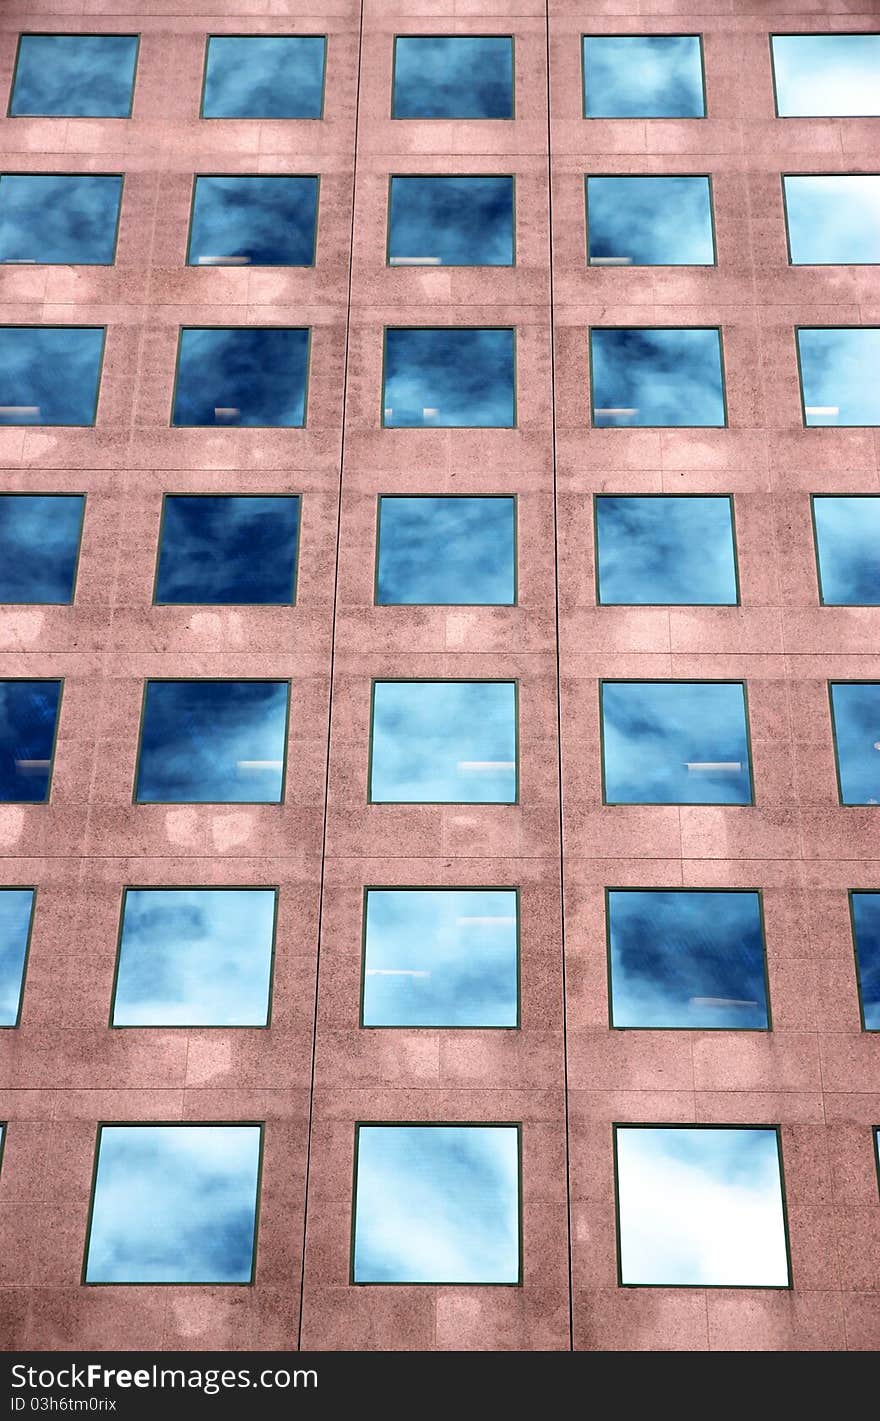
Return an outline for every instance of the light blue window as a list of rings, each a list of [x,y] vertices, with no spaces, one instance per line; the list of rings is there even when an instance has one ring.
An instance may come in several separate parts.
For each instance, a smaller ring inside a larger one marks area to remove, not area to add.
[[[880,426],[880,327],[831,327],[827,328],[797,328],[797,337],[804,419],[806,426]]]
[[[701,40],[697,35],[596,35],[583,37],[584,116],[588,118],[703,118],[705,111]]]
[[[515,423],[515,348],[513,328],[416,328],[406,327],[386,329],[383,398],[383,424],[388,427],[513,427]]]
[[[838,682],[830,684],[832,715],[840,797],[841,803],[847,805],[875,805],[880,803],[880,682]]]
[[[26,963],[33,915],[34,891],[29,888],[0,888],[0,1027],[16,1027],[19,1021]]]
[[[615,1028],[768,1029],[769,1021],[766,986],[764,939],[759,896],[754,891],[653,890],[610,890],[607,897],[612,1023]]]
[[[642,177],[638,176],[604,176],[586,178],[589,264],[599,266],[714,265],[715,257],[709,178],[698,176]]]
[[[276,890],[265,888],[165,888],[125,890],[112,1023],[116,1027],[145,1026],[265,1026],[268,1020],[275,924]]]
[[[84,1275],[86,1284],[252,1283],[254,1268],[262,1130],[260,1125],[113,1124],[99,1126],[96,1163]]]
[[[601,686],[605,801],[611,803],[674,804],[749,804],[751,800],[751,777],[744,684],[737,682],[664,682],[606,681]]]
[[[517,710],[516,683],[512,681],[379,681],[374,683],[369,801],[373,802],[456,803],[514,803],[517,797]]]
[[[880,116],[880,34],[830,34],[772,35],[771,40],[777,114],[782,117],[817,116]]]
[[[352,1268],[352,1283],[405,1283],[516,1284],[520,1282],[520,1151],[517,1125],[361,1124],[356,1127],[356,1169]]]
[[[197,803],[280,803],[283,791],[289,686],[284,681],[202,681],[147,681],[145,693],[135,799],[139,802]]]
[[[720,427],[726,424],[720,332],[713,328],[625,328],[593,328],[590,333],[592,401],[592,421],[596,427]]]
[[[0,262],[11,264],[113,264],[123,179],[119,176],[20,174],[5,173],[0,178]]]
[[[231,495],[166,495],[160,537],[155,602],[163,604],[289,605],[293,603],[298,544],[299,498],[295,496]]]
[[[851,903],[857,974],[863,1029],[871,1031],[880,1031],[880,892],[852,892]]]
[[[208,40],[202,110],[202,118],[321,119],[323,112],[323,100],[326,42],[324,36],[211,35]]]
[[[48,800],[62,687],[61,680],[0,680],[0,803],[42,803]]]
[[[415,496],[386,496],[379,499],[379,519],[376,597],[377,604],[512,605],[515,600],[515,501],[513,497]]]
[[[392,118],[511,119],[514,113],[513,40],[508,36],[399,36],[395,37]]]
[[[29,326],[0,326],[0,425],[91,425],[95,422],[104,340],[104,327]]]
[[[73,599],[85,499],[79,495],[1,494],[0,499],[0,602],[27,604],[69,604]]]
[[[366,1027],[516,1027],[518,1023],[518,896],[514,889],[431,889],[373,888],[366,891],[362,1025]]]
[[[812,502],[819,575],[821,601],[826,605],[880,605],[880,495],[828,495],[813,497]]]
[[[677,605],[732,605],[738,603],[732,500],[725,496],[603,496],[596,497],[596,529],[599,601],[604,604]]]
[[[790,261],[795,265],[838,264],[880,264],[880,175],[841,174],[835,175],[784,176],[783,180]]]
[[[620,1281],[622,1285],[789,1288],[790,1280],[779,1131],[765,1127],[696,1127],[619,1125],[615,1127],[615,1147]]]
[[[506,176],[402,176],[390,178],[388,265],[454,265],[512,265],[514,261],[514,179]]]
[[[198,176],[195,181],[188,264],[214,266],[235,265],[310,266],[314,264],[319,182],[314,176]]]
[[[35,33],[20,36],[10,109],[10,116],[128,117],[131,111],[138,46],[138,35],[43,34]]]
[[[172,425],[177,426],[300,427],[305,423],[309,354],[309,328],[259,327],[233,328],[185,328],[181,330]]]

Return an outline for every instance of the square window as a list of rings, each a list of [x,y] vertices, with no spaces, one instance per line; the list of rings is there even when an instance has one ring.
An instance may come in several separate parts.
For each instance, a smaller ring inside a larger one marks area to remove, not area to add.
[[[20,35],[9,113],[13,116],[130,117],[139,40],[137,35],[35,34]]]
[[[83,495],[1,494],[0,499],[0,602],[24,604],[70,604],[73,598],[85,502]]]
[[[268,1022],[277,893],[270,888],[166,888],[125,890],[111,1024],[117,1027],[153,1026],[264,1027]]]
[[[2,888],[0,892],[0,1027],[16,1027],[19,1022],[25,972],[33,916],[34,892],[32,888]]]
[[[861,606],[880,605],[880,495],[814,496],[812,500],[821,600],[824,605],[846,605]]]
[[[856,116],[880,116],[880,34],[797,34],[770,35],[777,116],[785,117]]]
[[[516,682],[510,681],[376,681],[373,690],[369,800],[373,803],[515,803],[518,791]]]
[[[610,890],[607,895],[609,961],[612,1025],[616,1028],[717,1029],[769,1029],[764,938],[759,895],[753,891],[649,890]]]
[[[752,800],[745,689],[742,682],[664,682],[610,681],[600,683],[605,803],[678,804],[750,804]]]
[[[596,496],[598,599],[601,604],[636,605],[737,605],[738,596],[732,499],[725,496],[648,496]]]
[[[203,681],[150,681],[146,682],[135,796],[136,802],[185,803],[281,803],[283,795],[289,688],[285,681]]]
[[[201,117],[205,118],[322,119],[327,38],[320,36],[210,35],[208,39]]]
[[[518,893],[511,889],[371,889],[366,892],[364,932],[364,972],[361,1023],[363,1027],[515,1027],[519,1026],[518,957]]]
[[[513,497],[413,496],[384,496],[379,501],[376,603],[384,605],[513,605],[515,601],[515,501]]]
[[[695,35],[602,35],[583,37],[584,116],[588,118],[701,118],[706,117],[701,38]]]
[[[845,174],[841,175],[789,175],[783,177],[786,223],[790,262],[794,265],[851,264],[880,264],[880,175]]]
[[[309,328],[257,327],[223,328],[182,328],[181,332],[172,421],[173,426],[301,427],[305,424],[310,335]]]
[[[852,892],[850,898],[852,915],[856,968],[862,1024],[863,1030],[880,1031],[880,893],[870,892]]]
[[[513,427],[515,423],[515,371],[514,330],[509,328],[404,328],[388,328],[385,333],[383,400],[383,424],[387,427]]]
[[[104,327],[24,326],[0,326],[0,378],[3,402],[0,406],[0,425],[82,426],[95,424],[104,340]]]
[[[587,223],[589,264],[596,266],[715,265],[715,255],[709,178],[699,176],[641,177],[637,176],[605,176],[586,178]]]
[[[592,420],[595,427],[723,427],[726,423],[720,331],[713,328],[593,328],[590,333]]]
[[[514,261],[514,179],[508,176],[392,176],[390,183],[389,212],[388,265],[481,266],[512,265]]]
[[[805,426],[880,426],[880,385],[876,376],[880,368],[880,327],[833,327],[829,328],[798,328],[796,333],[804,419]]]
[[[99,1126],[92,1199],[83,1280],[85,1284],[251,1283],[253,1279],[262,1138],[261,1125],[108,1124]]]
[[[618,1216],[619,1275],[621,1286],[760,1287],[788,1288],[790,1284],[779,1131],[772,1127],[615,1126],[614,1131]]]
[[[520,1217],[520,1133],[517,1125],[359,1124],[356,1128],[352,1283],[357,1284],[385,1283],[438,1284],[519,1284],[521,1277]]]
[[[234,605],[293,604],[298,545],[299,501],[298,496],[230,495],[166,495],[160,533],[155,602],[163,604]]]
[[[395,36],[392,117],[399,119],[510,119],[514,116],[513,39],[509,36],[399,36]]]
[[[0,176],[0,262],[8,264],[80,264],[111,265],[114,260],[123,180],[121,176],[61,175],[7,173]]]
[[[316,176],[196,176],[187,262],[191,265],[223,266],[228,265],[297,266],[308,267],[314,265],[319,181]]]
[[[45,803],[49,796],[62,684],[61,680],[0,680],[0,803]]]
[[[830,684],[832,716],[840,800],[845,805],[875,805],[880,803],[880,682],[839,682]]]

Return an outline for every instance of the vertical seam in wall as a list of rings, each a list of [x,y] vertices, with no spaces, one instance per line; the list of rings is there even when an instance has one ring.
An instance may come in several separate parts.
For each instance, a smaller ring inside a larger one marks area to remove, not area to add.
[[[563,1073],[566,1191],[569,1334],[569,1351],[574,1349],[571,1171],[569,1120],[565,903],[564,826],[563,817],[562,703],[560,644],[559,549],[558,487],[557,468],[557,422],[555,368],[555,318],[553,264],[552,134],[550,92],[551,75],[550,60],[550,21],[549,0],[545,0],[547,118],[548,242],[549,302],[550,314],[550,379],[554,555],[554,608],[556,648],[557,748],[559,859]]]
[[[304,1184],[302,1250],[296,1349],[301,1351],[302,1345],[306,1252],[317,1041],[319,974],[322,937],[329,795],[330,759],[339,577],[340,543],[351,324],[351,310],[358,142],[359,138],[359,106],[363,36],[364,0],[360,0],[358,24],[357,69],[355,97],[351,211],[341,408],[342,408],[333,591],[331,615],[331,637],[327,713],[327,746],[325,764],[324,797],[318,906],[318,921],[314,981],[314,1001]]]

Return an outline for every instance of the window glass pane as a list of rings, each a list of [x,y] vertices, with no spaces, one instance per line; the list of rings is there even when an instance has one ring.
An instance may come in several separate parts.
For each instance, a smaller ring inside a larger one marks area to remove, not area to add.
[[[0,802],[37,803],[45,802],[49,796],[56,727],[62,684],[60,680],[0,680]]]
[[[288,699],[288,683],[268,681],[148,681],[145,694],[136,795],[137,802],[230,802],[279,803],[282,797]]]
[[[640,177],[587,177],[587,216],[590,264],[610,266],[647,265],[713,265],[715,261],[709,179],[699,176]]]
[[[433,1125],[370,1125],[357,1126],[353,1282],[358,1283],[518,1283],[520,1272],[520,1242],[519,1132],[515,1126]]]
[[[822,601],[830,605],[880,605],[880,496],[816,496],[813,500],[813,508]]]
[[[392,265],[512,265],[514,260],[514,185],[512,177],[414,177],[392,177],[390,188],[388,262]]]
[[[754,892],[647,890],[616,890],[608,893],[609,937],[613,1026],[626,1027],[762,1029],[769,1026],[766,992],[763,932],[758,894]]]
[[[515,369],[513,329],[501,328],[394,328],[386,330],[383,397],[384,425],[390,427],[512,427],[515,422]]]
[[[292,604],[294,597],[300,498],[291,496],[167,495],[164,504],[155,599],[159,603],[212,604]]]
[[[34,892],[28,888],[2,888],[0,892],[0,1027],[14,1027],[18,1021],[23,986],[25,965],[33,910]]]
[[[322,117],[326,38],[318,36],[213,36],[208,42],[202,112],[204,118],[318,119]]]
[[[731,500],[727,497],[691,496],[601,496],[596,498],[596,528],[598,559],[599,599],[604,604],[649,604],[733,605],[738,601]]]
[[[398,118],[508,119],[513,117],[514,106],[513,71],[513,42],[510,36],[475,37],[469,36],[433,37],[399,37],[395,38],[392,116]]]
[[[698,1128],[619,1126],[615,1129],[621,1281],[625,1285],[755,1287],[787,1287],[790,1281],[783,1201],[782,1175],[777,1130],[769,1128]]]
[[[318,192],[318,178],[311,176],[198,176],[195,183],[188,261],[192,265],[239,265],[310,266],[314,261]]]
[[[24,34],[20,39],[10,110],[12,116],[34,115],[55,116],[128,117],[131,109],[138,41],[137,35],[66,35]]]
[[[455,1027],[516,1027],[518,1016],[517,893],[512,890],[369,889],[366,900],[363,1000],[364,1027],[442,1026]]]
[[[601,687],[605,789],[606,803],[748,804],[751,800],[751,782],[744,687],[740,682],[620,682],[604,682]]]
[[[261,1134],[259,1125],[154,1125],[128,1124],[100,1126],[85,1274],[86,1283],[250,1283],[255,1241]]]
[[[125,894],[112,1022],[116,1026],[264,1026],[268,1019],[276,895],[273,889],[128,889]]]
[[[880,34],[811,34],[807,35],[772,35],[771,39],[777,110],[779,116],[880,116]]]
[[[880,424],[880,383],[876,377],[880,366],[880,327],[844,327],[840,328],[801,328],[797,330],[798,350],[805,425],[810,426],[872,426]]]
[[[85,499],[80,495],[50,495],[4,494],[0,496],[0,602],[16,603],[69,604],[73,599],[80,537]]]
[[[855,951],[863,1027],[867,1030],[880,1030],[880,893],[868,893],[854,892],[851,897]]]
[[[701,45],[699,36],[680,35],[626,36],[583,36],[584,116],[590,118],[650,118],[654,117],[701,118],[705,113]]]
[[[880,175],[857,175],[787,176],[783,178],[790,259],[793,264],[880,264]]]
[[[371,802],[515,803],[517,790],[516,689],[513,681],[375,682],[371,750],[370,795]]]
[[[378,604],[511,605],[515,598],[515,500],[511,497],[415,497],[381,497],[379,504],[378,562],[376,600]]]
[[[841,802],[845,804],[880,804],[880,683],[866,682],[840,682],[830,686]]]
[[[720,427],[725,425],[720,333],[714,328],[593,328],[590,333],[592,380],[592,418],[594,426]]]
[[[114,260],[122,176],[54,175],[7,174],[0,176],[0,262],[10,263],[81,264],[112,264]]]
[[[92,425],[95,421],[104,337],[103,327],[0,326],[0,425]]]
[[[300,427],[304,424],[309,354],[309,330],[305,328],[242,328],[184,328],[181,333],[172,425],[179,426]]]

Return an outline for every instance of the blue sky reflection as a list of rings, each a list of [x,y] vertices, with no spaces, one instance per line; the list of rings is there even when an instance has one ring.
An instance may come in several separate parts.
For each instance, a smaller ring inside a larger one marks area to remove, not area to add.
[[[854,892],[851,896],[855,949],[863,1023],[865,1030],[880,1031],[880,893],[866,892]]]
[[[47,326],[0,326],[0,425],[92,425],[95,420],[104,338],[103,327]]]
[[[233,328],[185,328],[181,331],[177,379],[172,420],[174,426],[300,427],[304,424],[309,355],[309,328],[259,327]]]
[[[37,34],[21,35],[10,109],[11,116],[38,115],[46,116],[127,117],[131,107],[138,42],[137,35]]]
[[[192,219],[187,261],[191,265],[238,265],[311,266],[314,261],[318,197],[318,178],[311,176],[198,176],[195,183]]]
[[[157,603],[241,605],[292,604],[298,540],[299,498],[295,496],[231,495],[167,495],[164,504],[155,599]]]
[[[223,36],[211,35],[208,40],[202,114],[204,118],[318,119],[322,117],[326,39],[321,36]]]
[[[700,37],[695,35],[604,35],[583,37],[584,116],[588,118],[702,118],[705,113]]]
[[[860,174],[831,175],[787,176],[783,177],[791,264],[880,264],[880,176]]]
[[[813,509],[822,600],[826,605],[880,605],[880,496],[830,495],[813,497]]]
[[[778,115],[783,117],[814,116],[880,116],[880,34],[842,34],[772,35],[771,40]]]
[[[508,176],[401,176],[391,178],[389,204],[389,235],[388,260],[390,265],[510,265],[514,262],[514,180]]]
[[[514,681],[377,681],[374,690],[370,778],[370,802],[514,803],[517,789],[516,688]]]
[[[472,605],[512,605],[515,593],[515,500],[511,497],[418,496],[414,497],[385,496],[379,502],[377,604]]]
[[[805,425],[810,426],[880,426],[880,327],[831,327],[827,328],[798,328],[797,336]]]
[[[880,804],[880,682],[838,682],[830,684],[836,753],[842,804]]]
[[[57,717],[60,704],[62,684],[60,680],[0,680],[0,803],[42,803],[48,799],[50,786]]]
[[[715,261],[709,179],[699,176],[640,177],[636,176],[587,177],[586,183],[589,260],[592,265],[620,266],[635,265],[713,265]]]
[[[729,497],[699,496],[599,496],[596,500],[596,530],[598,554],[599,601],[604,604],[645,605],[732,605],[738,602],[731,501]]]
[[[593,328],[590,332],[592,383],[592,422],[597,427],[723,427],[725,421],[720,332],[712,328],[627,328]]]
[[[399,36],[395,39],[392,114],[393,118],[508,119],[514,116],[513,42],[509,36],[460,36]]]
[[[383,398],[383,424],[387,427],[513,427],[515,423],[515,345],[513,328],[420,328],[406,327],[386,329]]]
[[[104,265],[113,263],[123,179],[119,176],[8,174],[0,175],[0,263],[86,264]]]
[[[85,500],[82,495],[0,494],[0,602],[26,604],[68,604],[73,600],[75,579]]]
[[[35,894],[30,888],[1,888],[0,893],[0,1027],[14,1027],[17,1023],[23,987],[24,971]]]

